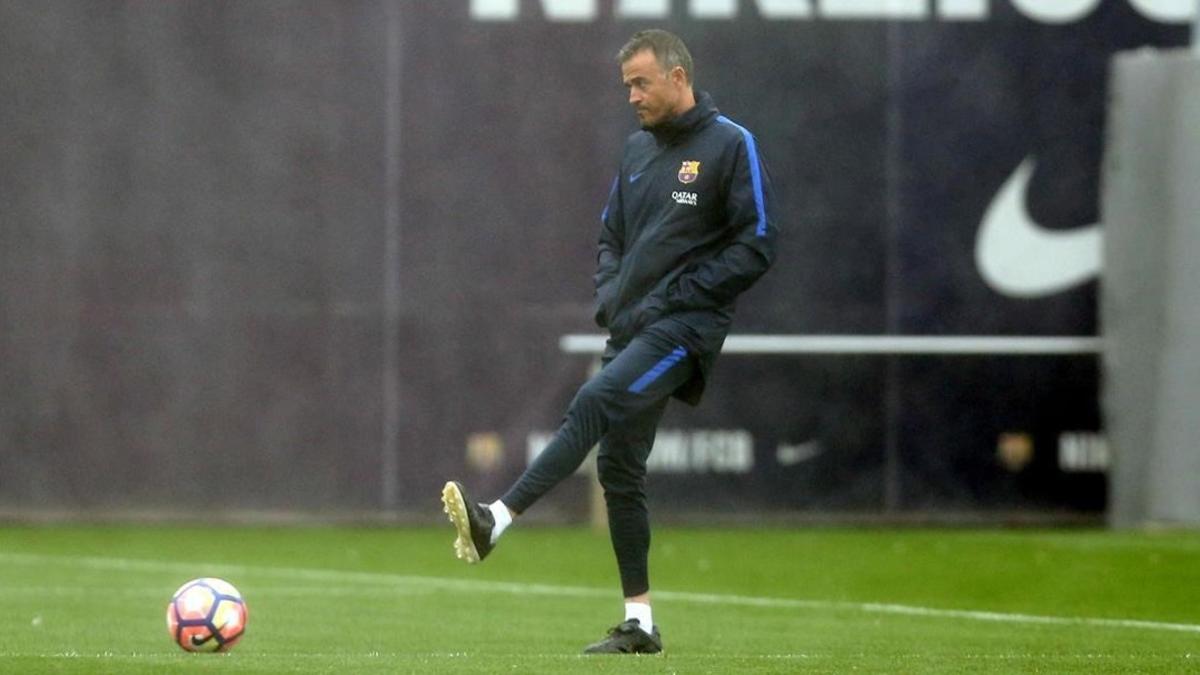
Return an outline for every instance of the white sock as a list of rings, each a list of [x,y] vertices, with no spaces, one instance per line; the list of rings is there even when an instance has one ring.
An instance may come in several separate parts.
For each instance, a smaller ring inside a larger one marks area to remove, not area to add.
[[[648,634],[652,634],[653,628],[651,605],[645,603],[631,602],[625,602],[625,620],[636,619],[639,621],[639,627]]]
[[[495,524],[491,533],[490,542],[495,544],[503,532],[513,521],[511,513],[505,505],[501,501],[497,500],[488,506],[494,518]]]

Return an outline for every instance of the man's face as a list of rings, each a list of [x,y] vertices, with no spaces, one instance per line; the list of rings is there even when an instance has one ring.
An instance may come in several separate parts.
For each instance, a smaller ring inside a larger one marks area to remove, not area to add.
[[[643,128],[651,128],[676,116],[687,85],[686,76],[682,68],[677,67],[666,73],[658,62],[653,51],[649,49],[643,49],[621,64],[623,81],[629,92],[629,104],[633,106]]]

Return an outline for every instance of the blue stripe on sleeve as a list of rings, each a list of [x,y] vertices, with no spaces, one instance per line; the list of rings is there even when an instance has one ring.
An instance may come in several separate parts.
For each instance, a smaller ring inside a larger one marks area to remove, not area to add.
[[[756,230],[756,236],[761,237],[765,236],[767,232],[767,222],[760,164],[755,140],[753,136],[748,130],[722,115],[717,118],[718,122],[732,126],[741,132],[746,144],[751,173],[751,177],[758,218]]]
[[[640,393],[644,390],[680,361],[688,354],[684,347],[679,346],[640,377],[628,388],[628,391],[634,393]]]
[[[601,215],[601,222],[606,223],[608,213],[612,199],[616,192],[617,187],[619,183],[619,173],[614,178],[607,201]]]

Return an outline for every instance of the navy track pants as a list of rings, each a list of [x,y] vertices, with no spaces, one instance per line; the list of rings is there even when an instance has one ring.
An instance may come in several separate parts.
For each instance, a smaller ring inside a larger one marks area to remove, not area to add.
[[[681,345],[661,335],[643,332],[615,356],[606,360],[601,370],[581,387],[569,407],[563,421],[550,443],[500,501],[518,513],[524,512],[544,494],[575,471],[596,443],[600,443],[597,459],[597,473],[604,492],[611,538],[626,598],[649,591],[648,564],[650,529],[645,494],[646,462],[654,442],[657,428],[671,394],[691,378],[697,366],[694,357]]]

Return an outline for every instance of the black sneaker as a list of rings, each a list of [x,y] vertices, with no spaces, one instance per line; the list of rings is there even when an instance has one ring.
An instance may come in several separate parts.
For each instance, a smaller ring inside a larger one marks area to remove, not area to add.
[[[492,551],[491,534],[495,523],[493,514],[486,506],[469,501],[461,484],[455,481],[445,483],[442,493],[444,508],[456,530],[455,552],[457,557],[471,564],[478,563]]]
[[[585,648],[583,653],[588,654],[622,653],[641,654],[655,654],[662,652],[662,638],[657,626],[653,627],[653,632],[649,634],[642,630],[638,619],[629,619],[610,630],[606,638]]]

